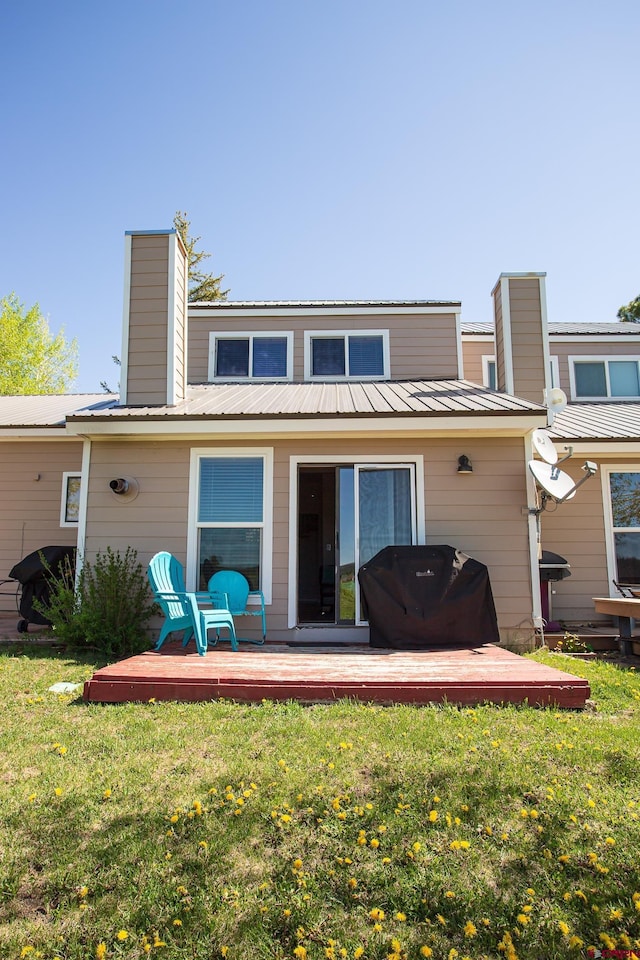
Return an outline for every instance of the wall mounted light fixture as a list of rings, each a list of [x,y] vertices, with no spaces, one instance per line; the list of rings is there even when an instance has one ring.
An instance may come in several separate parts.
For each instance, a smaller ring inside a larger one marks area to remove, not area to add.
[[[461,455],[458,459],[458,463],[457,472],[460,474],[468,474],[473,472],[473,467],[467,455]]]

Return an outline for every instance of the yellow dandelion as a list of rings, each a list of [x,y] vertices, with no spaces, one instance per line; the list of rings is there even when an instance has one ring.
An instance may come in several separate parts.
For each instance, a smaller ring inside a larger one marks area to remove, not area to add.
[[[58,787],[57,786],[54,790],[54,792],[55,796],[60,797],[62,794],[62,789]]]
[[[379,847],[380,843],[379,839],[374,837],[370,841],[370,846],[375,849]]]
[[[369,916],[373,921],[381,921],[385,919],[385,913],[382,909],[376,908],[370,909]]]
[[[427,958],[431,957],[433,953],[432,949],[426,945],[422,945],[419,951],[421,956]]]
[[[395,913],[395,919],[400,922],[402,922],[406,921],[407,917],[403,912],[399,911]]]
[[[517,917],[517,922],[522,925],[527,925],[530,921],[531,918],[526,914],[522,913],[520,913]]]
[[[182,926],[182,920],[178,918],[175,918],[172,922],[174,927],[175,926],[177,927]]]
[[[122,942],[126,940],[127,939],[129,935],[127,930],[125,929],[120,929],[116,935],[117,939]]]
[[[616,841],[613,837],[608,837],[605,839],[605,843],[610,846],[611,846],[615,845]]]
[[[568,924],[564,921],[558,921],[558,928],[563,935],[564,936],[568,936],[570,931]]]
[[[436,822],[438,818],[438,812],[434,810],[431,810],[428,816],[429,821],[432,823]]]
[[[568,945],[570,949],[575,949],[583,946],[584,944],[583,940],[579,937],[573,934],[569,939]]]
[[[470,938],[477,936],[477,929],[475,925],[472,921],[467,921],[464,927],[464,933],[465,937]]]
[[[96,945],[95,956],[96,960],[105,960],[107,954],[107,950],[106,943],[101,942]]]
[[[293,955],[299,960],[306,960],[307,956],[307,949],[302,945],[297,945],[293,950]]]
[[[220,953],[223,958],[227,957],[229,951],[229,947],[227,945],[223,945],[220,949]]]
[[[448,889],[445,893],[445,898],[450,899],[451,899],[455,898],[456,894],[452,891]]]
[[[364,954],[364,948],[361,946],[354,951],[354,955],[355,960],[360,960],[360,959]]]

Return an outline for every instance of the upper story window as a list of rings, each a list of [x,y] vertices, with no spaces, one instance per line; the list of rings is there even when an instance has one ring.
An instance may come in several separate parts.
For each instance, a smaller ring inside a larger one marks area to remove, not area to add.
[[[492,390],[496,390],[496,360],[494,356],[482,355],[483,379],[483,385]],[[559,368],[557,355],[550,358],[550,387],[553,388],[559,386]]]
[[[293,333],[252,333],[210,332],[208,380],[212,381],[224,379],[229,380],[247,379],[252,380],[291,380],[293,373]]]
[[[569,364],[571,379],[571,391],[573,399],[598,399],[635,398],[640,397],[640,358],[634,357],[605,358],[597,357],[569,357]]]
[[[305,331],[305,380],[321,379],[325,380],[348,379],[389,379],[390,373],[389,348],[389,330],[372,330],[354,332],[332,331]]]

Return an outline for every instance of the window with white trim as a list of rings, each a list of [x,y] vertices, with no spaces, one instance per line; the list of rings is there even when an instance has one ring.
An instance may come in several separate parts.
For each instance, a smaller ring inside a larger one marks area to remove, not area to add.
[[[492,390],[496,390],[496,356],[482,355],[483,385]],[[559,368],[557,355],[550,357],[550,389],[559,386]]]
[[[195,512],[196,542],[196,589],[205,590],[210,577],[220,569],[230,569],[242,572],[249,582],[251,589],[261,589],[269,601],[271,590],[271,567],[270,558],[272,538],[271,523],[272,452],[244,451],[233,450],[222,454],[200,453],[197,457],[197,484]]]
[[[390,373],[389,348],[389,330],[339,331],[325,331],[305,331],[305,380],[380,379],[389,379]]]
[[[636,470],[611,469],[609,473],[609,489],[611,513],[611,526],[613,553],[613,561],[615,565],[615,578],[618,582],[640,584],[640,473]]]
[[[208,375],[209,381],[228,380],[291,380],[293,375],[293,334],[289,332],[248,333],[224,332],[210,332]]]
[[[610,357],[606,358],[590,356],[568,358],[571,377],[571,391],[573,399],[619,399],[640,397],[640,357]]]
[[[60,526],[67,527],[78,526],[79,521],[81,486],[81,474],[76,472],[64,472],[62,476],[62,488]]]

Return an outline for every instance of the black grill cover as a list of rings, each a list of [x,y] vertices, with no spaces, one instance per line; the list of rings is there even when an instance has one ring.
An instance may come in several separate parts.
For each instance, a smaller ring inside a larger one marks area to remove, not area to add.
[[[402,649],[423,649],[437,647],[469,646],[499,641],[496,613],[487,567],[448,545],[430,546],[387,546],[360,568],[358,575],[363,603],[363,615],[370,622],[370,646]]]
[[[21,616],[32,623],[42,625],[50,625],[50,621],[39,611],[34,608],[34,600],[44,604],[48,601],[50,590],[48,568],[54,577],[60,576],[64,568],[65,557],[69,559],[73,570],[75,566],[75,560],[76,548],[68,546],[46,546],[28,555],[16,564],[9,573],[9,577],[20,582],[22,586],[21,598],[19,608]]]

